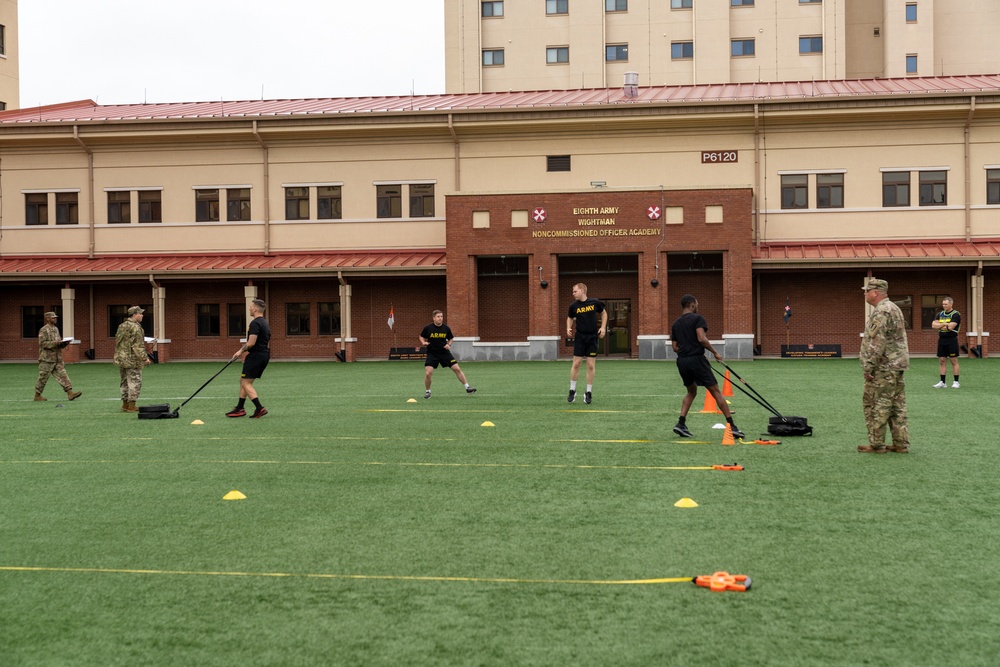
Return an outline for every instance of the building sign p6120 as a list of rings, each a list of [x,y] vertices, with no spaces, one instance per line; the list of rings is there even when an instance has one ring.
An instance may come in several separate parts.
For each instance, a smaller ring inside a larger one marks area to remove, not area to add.
[[[738,162],[738,150],[713,150],[709,151],[701,151],[701,161],[703,164],[708,163],[734,163]]]

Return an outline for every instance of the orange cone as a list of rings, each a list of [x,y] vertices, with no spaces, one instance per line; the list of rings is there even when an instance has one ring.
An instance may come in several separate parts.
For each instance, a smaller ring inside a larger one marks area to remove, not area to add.
[[[727,369],[725,373],[723,386],[722,391],[722,396],[733,397],[733,391],[731,382],[730,377],[730,371]]]
[[[719,408],[711,392],[705,390],[705,400],[704,405],[700,413],[724,414]]]
[[[727,422],[721,444],[724,445],[735,445],[736,443],[733,436],[732,429],[732,425]]]

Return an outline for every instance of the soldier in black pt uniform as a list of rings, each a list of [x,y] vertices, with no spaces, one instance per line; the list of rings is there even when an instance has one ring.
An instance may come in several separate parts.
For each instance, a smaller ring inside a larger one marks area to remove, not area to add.
[[[451,343],[454,337],[450,328],[444,324],[444,313],[438,309],[432,312],[432,322],[423,328],[419,336],[421,345],[426,347],[427,353],[425,364],[425,399],[429,399],[431,395],[431,386],[433,370],[439,365],[451,368],[455,373],[458,379],[465,387],[466,393],[471,394],[476,392],[476,388],[470,386],[464,374],[450,350]]]
[[[239,399],[237,405],[225,415],[229,417],[242,417],[246,415],[244,404],[248,397],[254,403],[255,411],[249,416],[254,419],[264,417],[269,412],[261,404],[258,394],[253,386],[254,380],[260,378],[269,362],[269,342],[271,335],[269,324],[263,316],[266,308],[265,302],[260,299],[253,299],[249,306],[249,312],[252,319],[248,328],[247,341],[233,357],[234,360],[244,354],[243,369],[240,379]]]
[[[603,304],[599,300],[587,297],[587,285],[578,282],[572,289],[574,301],[569,308],[566,325],[567,337],[574,339],[574,353],[570,377],[570,387],[567,399],[569,403],[575,402],[577,384],[581,363],[585,357],[587,361],[585,403],[590,404],[592,400],[592,391],[599,340],[604,338],[607,324],[607,313]],[[598,325],[598,316],[600,316],[600,325]],[[573,330],[575,325],[575,336]]]

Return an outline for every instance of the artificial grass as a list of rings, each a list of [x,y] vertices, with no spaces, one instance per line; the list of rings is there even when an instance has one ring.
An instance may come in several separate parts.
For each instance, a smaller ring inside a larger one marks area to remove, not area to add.
[[[273,363],[257,385],[270,414],[261,420],[224,418],[235,397],[237,370],[227,371],[182,409],[177,420],[142,421],[118,411],[117,372],[110,364],[78,364],[68,370],[83,397],[70,403],[53,383],[46,404],[30,401],[35,366],[3,365],[0,407],[0,665],[348,664],[607,665],[995,664],[1000,656],[994,625],[1000,598],[989,591],[999,534],[992,435],[998,428],[996,360],[963,360],[961,390],[935,390],[937,360],[916,358],[908,375],[912,454],[857,455],[865,440],[857,360],[756,360],[731,366],[785,414],[807,415],[817,434],[771,446],[721,446],[720,415],[699,415],[702,396],[689,417],[694,443],[672,434],[682,392],[673,363],[600,360],[592,405],[567,404],[568,362],[461,364],[478,393],[469,397],[448,370],[436,370],[433,397],[424,401],[420,363]],[[222,365],[175,363],[147,368],[140,404],[168,402],[175,408]],[[613,584],[596,582],[689,577],[720,570],[752,576],[750,593],[712,593],[689,583]],[[736,391],[736,421],[750,438],[764,432],[769,414]],[[674,470],[735,461],[746,471]],[[682,496],[700,503],[694,510],[673,507]],[[242,502],[221,500],[233,488],[248,495]]]

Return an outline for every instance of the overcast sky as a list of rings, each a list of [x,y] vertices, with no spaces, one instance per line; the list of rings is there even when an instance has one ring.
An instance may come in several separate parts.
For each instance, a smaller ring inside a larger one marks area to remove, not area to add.
[[[20,103],[22,108],[91,98],[100,104],[301,98],[444,93],[444,37],[442,0],[23,0],[19,2]]]

